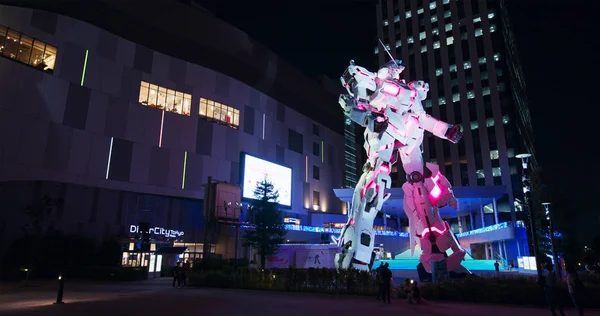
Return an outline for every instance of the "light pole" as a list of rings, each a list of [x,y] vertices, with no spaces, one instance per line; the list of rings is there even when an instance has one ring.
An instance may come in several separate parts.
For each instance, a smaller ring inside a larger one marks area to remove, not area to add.
[[[533,251],[536,263],[536,268],[539,281],[542,276],[542,271],[538,259],[539,248],[538,243],[536,223],[535,214],[532,207],[531,190],[531,184],[528,171],[528,163],[529,159],[532,155],[528,153],[520,154],[515,157],[521,159],[522,165],[522,181],[524,197],[524,204],[527,208],[530,225],[531,235],[533,246]]]
[[[554,239],[554,230],[551,217],[550,208],[551,203],[549,202],[544,202],[542,204],[545,210],[546,221],[547,219],[548,221],[548,229],[551,247],[552,254],[555,265],[555,272],[557,276],[558,279],[561,279],[561,267],[559,262],[558,261],[558,257],[555,250]]]

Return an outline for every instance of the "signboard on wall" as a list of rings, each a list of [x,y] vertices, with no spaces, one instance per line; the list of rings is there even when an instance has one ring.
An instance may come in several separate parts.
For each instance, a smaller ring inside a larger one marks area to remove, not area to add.
[[[265,266],[268,268],[288,268],[292,265],[294,252],[293,250],[280,250],[275,255],[267,257],[266,259]]]
[[[327,249],[310,249],[305,250],[298,250],[296,253],[296,268],[332,268],[333,262],[333,258],[331,258],[330,253]]]

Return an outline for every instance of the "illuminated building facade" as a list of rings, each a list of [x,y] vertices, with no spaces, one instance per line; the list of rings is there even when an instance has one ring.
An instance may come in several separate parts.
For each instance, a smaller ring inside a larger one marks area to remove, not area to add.
[[[432,136],[424,140],[424,154],[426,160],[438,163],[442,171],[455,186],[480,186],[503,185],[507,187],[507,195],[497,203],[501,221],[516,221],[520,216],[515,212],[514,199],[522,195],[520,176],[520,160],[514,156],[522,152],[534,153],[532,130],[525,90],[525,84],[514,41],[505,1],[453,0],[423,1],[419,0],[379,0],[377,6],[378,37],[382,39],[392,54],[403,60],[407,68],[404,74],[409,80],[422,79],[429,82],[431,90],[426,106],[428,112],[444,121],[462,126],[465,138],[456,146]],[[377,47],[374,52],[382,65],[389,57],[385,52]],[[399,172],[395,179],[399,183],[404,182],[404,174]],[[491,212],[492,204],[486,207],[487,214]]]
[[[244,152],[292,168],[291,206],[285,209],[286,216],[308,223],[310,213],[343,213],[343,206],[332,190],[344,185],[344,168],[333,163],[344,159],[344,122],[335,96],[240,31],[189,3],[166,3],[155,1],[123,4],[119,1],[99,0],[82,3],[22,1],[22,6],[0,5],[0,129],[0,196],[11,208],[21,209],[47,194],[65,203],[51,215],[48,225],[56,229],[99,239],[111,236],[130,237],[130,226],[145,222],[165,230],[183,232],[175,237],[158,234],[158,238],[194,243],[202,242],[204,185],[209,176],[215,181],[239,184],[241,178],[240,153]],[[10,224],[0,229],[0,250],[6,250],[28,219],[13,212],[1,212],[0,222]],[[157,12],[165,12],[162,18],[133,23],[125,16],[152,16]],[[184,34],[178,30],[189,29],[189,23],[195,23],[194,29],[207,31]],[[218,33],[229,39],[212,38]],[[94,12],[107,12],[101,18]]]

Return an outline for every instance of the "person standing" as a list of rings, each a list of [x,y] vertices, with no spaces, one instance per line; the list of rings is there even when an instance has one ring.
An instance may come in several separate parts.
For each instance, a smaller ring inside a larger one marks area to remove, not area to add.
[[[381,281],[381,272],[383,268],[383,262],[380,262],[380,265],[375,269],[376,277],[375,275],[376,283],[378,286],[378,293],[376,299],[378,300],[382,298],[383,289],[383,285]]]
[[[386,262],[381,270],[381,280],[380,280],[382,287],[382,297],[384,304],[386,301],[386,297],[389,305],[391,302],[391,285],[392,273],[390,269],[389,268],[389,263]]]
[[[577,311],[579,316],[584,316],[583,312],[582,301],[581,303],[584,288],[583,284],[579,278],[575,268],[571,265],[566,267],[567,274],[567,282],[568,288],[573,304]]]
[[[555,308],[558,307],[561,316],[565,316],[565,314],[561,303],[559,294],[556,287],[556,275],[553,268],[553,263],[547,262],[542,265],[543,270],[544,282],[544,291],[546,298],[548,306],[552,313],[552,315],[556,316]]]
[[[172,271],[173,275],[173,281],[172,286],[175,287],[175,283],[177,283],[178,289],[181,285],[181,262],[178,261]]]

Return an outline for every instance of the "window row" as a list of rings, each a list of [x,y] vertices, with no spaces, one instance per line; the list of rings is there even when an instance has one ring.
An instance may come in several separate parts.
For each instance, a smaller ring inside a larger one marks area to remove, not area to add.
[[[435,9],[437,5],[435,1],[431,2],[430,2],[429,6],[430,10],[434,10]],[[412,16],[412,11],[406,11],[404,15],[405,15],[406,19],[411,18]],[[424,13],[424,9],[420,7],[417,11],[417,14],[420,15]],[[394,18],[394,22],[399,22],[400,18],[397,14]],[[451,16],[450,15],[450,11],[444,11],[445,17]],[[387,26],[389,23],[387,19],[383,21],[384,26]],[[443,5],[447,4],[451,1],[449,0],[443,0]],[[434,22],[433,15],[431,21]],[[445,15],[447,14],[448,16]]]
[[[142,81],[140,86],[139,103],[146,106],[187,116],[191,116],[191,109],[192,95],[146,82]],[[200,98],[199,116],[219,122],[234,128],[239,127],[240,115],[240,110],[209,99]]]
[[[0,56],[12,59],[31,66],[39,70],[45,71],[52,74],[55,66],[57,52],[57,48],[39,40],[3,25],[0,25]]]
[[[491,91],[489,87],[483,87],[482,90],[482,96],[485,96],[490,95]],[[455,92],[452,96],[452,102],[454,103],[460,101],[460,94]],[[476,95],[475,91],[470,90],[472,91],[467,91],[467,99],[474,99]],[[441,97],[437,100],[439,105],[444,105],[447,103],[445,97]],[[498,84],[498,91],[505,91],[506,87],[507,86],[503,83],[499,83],[501,84]],[[428,108],[432,107],[432,103],[431,100],[426,100],[425,103],[425,107]]]
[[[214,120],[218,122],[223,123],[231,127],[235,128],[239,127],[240,113],[238,109],[234,108],[218,102],[209,99],[201,98],[200,103],[199,115],[206,118]]]
[[[139,103],[146,106],[184,115],[189,116],[191,111],[191,95],[163,87],[143,81],[142,81],[140,86]]]
[[[447,45],[451,45],[455,42],[452,34],[448,34],[446,39]],[[483,28],[477,28],[474,32],[476,37],[483,36]],[[425,40],[428,34],[424,31],[419,33],[419,41]],[[444,27],[446,33],[453,31],[453,24],[447,24]],[[413,36],[409,36],[406,41],[408,44],[412,44],[415,42],[415,38]],[[432,35],[439,35],[440,29],[435,27],[432,31]],[[490,32],[495,32],[497,28],[495,24],[490,24]],[[395,47],[401,47],[403,42],[399,39],[395,43]],[[427,45],[421,45],[421,53],[427,52]],[[435,41],[433,45],[435,50],[440,47],[439,41]],[[461,40],[466,40],[468,35],[464,32],[461,36]],[[379,54],[379,45],[374,50],[374,54]],[[473,20],[474,23],[481,22],[479,17]],[[389,50],[392,48],[388,42],[385,47]],[[487,17],[493,17],[495,13],[490,13]]]
[[[492,169],[492,176],[495,177],[501,177],[501,168],[499,167],[495,167],[493,168]],[[476,171],[478,180],[479,179],[484,179],[485,177],[484,170],[482,169],[480,169]]]

